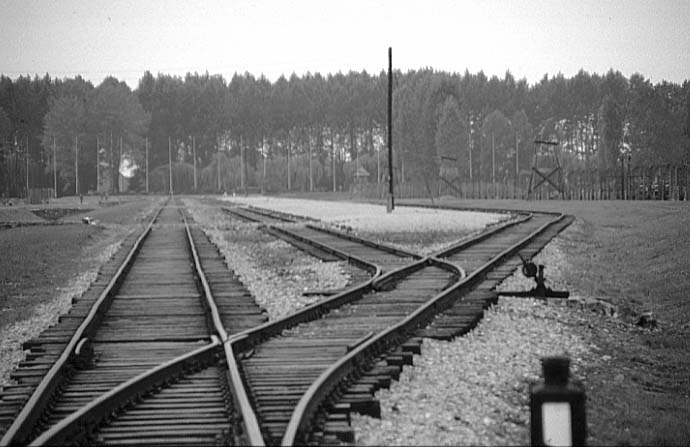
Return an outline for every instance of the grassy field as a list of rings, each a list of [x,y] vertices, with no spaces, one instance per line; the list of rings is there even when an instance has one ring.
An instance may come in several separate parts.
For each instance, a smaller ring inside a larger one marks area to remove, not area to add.
[[[112,197],[108,204],[99,205],[97,197],[85,197],[81,204],[78,197],[61,198],[48,205],[20,205],[0,207],[0,223],[12,223],[13,227],[0,229],[0,330],[16,320],[30,316],[33,308],[48,300],[72,278],[92,266],[94,251],[123,237],[159,199],[128,196],[120,199]],[[87,216],[98,220],[99,225],[84,225],[81,219]],[[45,219],[40,216],[50,211],[51,218]]]
[[[690,445],[690,315],[690,204],[686,202],[472,201],[448,201],[442,205],[479,208],[524,209],[564,212],[578,217],[566,241],[568,249],[567,265],[561,267],[569,290],[608,301],[618,307],[618,315],[610,319],[594,316],[584,331],[589,331],[601,349],[598,355],[607,358],[606,367],[584,371],[584,380],[588,395],[589,443],[595,445]],[[106,236],[107,230],[131,228],[158,198],[127,198],[113,206],[100,206],[95,198],[85,198],[85,204],[80,204],[78,198],[63,198],[49,207],[80,208],[80,212],[57,219],[62,225],[36,225],[0,230],[0,303],[0,328],[31,313],[33,307],[48,299],[60,287],[86,267],[80,259]],[[0,222],[18,220],[37,221],[31,206],[0,207]],[[657,319],[657,329],[641,328],[633,324],[643,312],[653,312]],[[84,215],[98,219],[102,225],[94,226],[79,223]],[[321,194],[318,199],[336,199],[344,197]]]

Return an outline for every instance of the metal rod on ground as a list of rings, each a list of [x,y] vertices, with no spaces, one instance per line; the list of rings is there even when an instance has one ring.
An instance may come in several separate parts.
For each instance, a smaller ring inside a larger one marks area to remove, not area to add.
[[[172,159],[171,138],[169,135],[169,192],[172,197],[173,193],[173,188],[172,169]]]
[[[388,142],[389,188],[389,194],[387,204],[387,212],[391,213],[394,208],[394,190],[393,167],[392,136],[392,85],[393,81],[392,64],[392,47],[389,47],[388,52],[389,59],[388,76]]]
[[[53,169],[54,191],[54,198],[57,198],[57,175],[56,154],[56,140],[54,135],[53,140]]]

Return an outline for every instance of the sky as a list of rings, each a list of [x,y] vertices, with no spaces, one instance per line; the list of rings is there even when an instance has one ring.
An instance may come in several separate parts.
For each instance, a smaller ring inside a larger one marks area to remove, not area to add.
[[[135,88],[144,71],[184,76],[188,72],[222,74],[228,81],[234,73],[264,74],[272,82],[282,74],[330,73],[367,70],[371,74],[387,69],[388,47],[393,48],[393,67],[403,71],[428,67],[449,72],[482,71],[488,76],[503,77],[508,69],[516,79],[526,78],[529,84],[537,83],[545,74],[571,77],[581,70],[602,74],[613,68],[627,77],[638,72],[654,83],[664,80],[679,83],[690,78],[690,0],[393,0],[301,0],[266,1],[238,0],[0,0],[0,73],[10,77],[48,73],[56,78],[73,77],[78,73],[96,85],[110,74]]]

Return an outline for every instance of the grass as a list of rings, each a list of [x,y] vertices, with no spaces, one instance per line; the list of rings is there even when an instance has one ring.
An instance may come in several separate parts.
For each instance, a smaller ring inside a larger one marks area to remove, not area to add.
[[[11,323],[28,317],[34,307],[49,301],[59,288],[66,286],[71,278],[88,269],[88,260],[93,258],[91,248],[101,246],[104,241],[124,236],[150,208],[157,198],[139,198],[131,197],[115,206],[98,206],[97,198],[85,197],[84,204],[80,204],[77,197],[65,197],[49,205],[36,205],[0,207],[0,222],[41,222],[40,215],[50,216],[62,225],[48,225],[49,221],[45,220],[46,225],[19,226],[0,230],[0,330]],[[84,225],[80,219],[87,214],[98,218],[104,225]],[[37,214],[27,210],[39,210]]]

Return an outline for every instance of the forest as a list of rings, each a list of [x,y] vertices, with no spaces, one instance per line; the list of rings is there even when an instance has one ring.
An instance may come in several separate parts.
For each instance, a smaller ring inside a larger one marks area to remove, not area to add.
[[[96,86],[79,76],[70,78],[0,76],[0,197],[25,197],[30,188],[54,188],[57,196],[108,192],[169,192],[171,172],[174,193],[243,191],[247,188],[269,192],[351,190],[355,180],[379,185],[388,179],[387,122],[388,73],[357,72],[282,76],[274,82],[248,73],[233,75],[229,81],[220,75],[189,73],[183,77],[146,71],[135,89],[111,76]],[[602,177],[613,171],[663,165],[687,167],[690,162],[690,81],[653,83],[638,73],[627,78],[614,69],[602,75],[581,71],[570,78],[546,75],[533,86],[507,72],[502,78],[478,73],[450,73],[427,68],[393,73],[393,174],[396,182],[423,185],[430,191],[439,180],[511,183],[528,174],[537,156],[557,155],[564,172],[585,172]],[[535,140],[558,142],[548,154]]]

